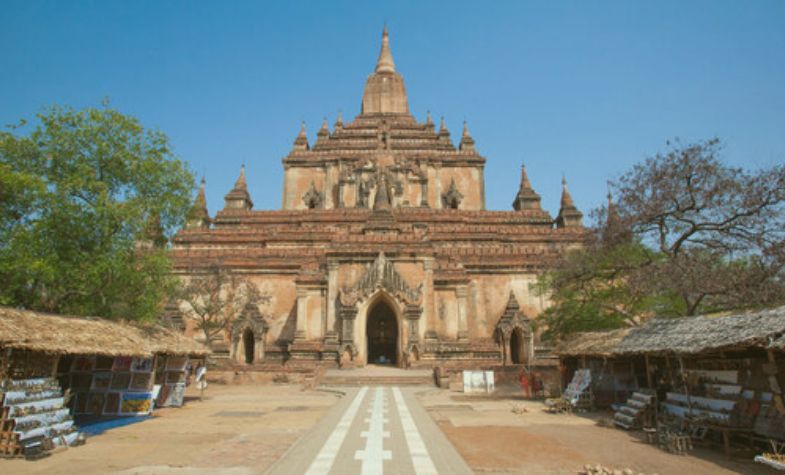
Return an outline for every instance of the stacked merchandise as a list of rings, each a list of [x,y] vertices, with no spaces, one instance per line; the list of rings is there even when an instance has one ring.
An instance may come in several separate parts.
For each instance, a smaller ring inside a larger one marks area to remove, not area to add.
[[[688,370],[686,374],[689,393],[669,392],[663,407],[666,412],[682,419],[690,417],[693,421],[725,426],[741,426],[741,414],[736,404],[742,399],[742,386],[738,384],[738,371],[732,370]]]
[[[2,404],[0,415],[0,455],[11,457],[20,454],[23,446],[31,446],[33,441],[44,449],[72,445],[78,436],[68,409],[65,405],[62,389],[54,378],[34,378],[32,379],[7,379],[0,388],[0,400]]]
[[[157,395],[155,403],[156,407],[180,407],[183,405],[187,376],[187,369],[189,360],[187,356],[158,356],[156,363],[156,369],[155,382],[156,386],[160,388]]]
[[[634,393],[620,409],[614,415],[614,423],[618,426],[628,429],[634,429],[652,425],[656,400],[656,396],[642,390]]]
[[[152,407],[153,359],[144,357],[77,356],[73,359],[67,373],[61,373],[61,381],[68,384],[73,394],[72,407],[74,414],[95,416],[114,415],[137,415],[150,414]]]

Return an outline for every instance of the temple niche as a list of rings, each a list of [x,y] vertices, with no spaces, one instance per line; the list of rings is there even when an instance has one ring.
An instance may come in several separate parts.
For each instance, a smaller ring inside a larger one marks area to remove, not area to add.
[[[273,298],[261,313],[243,308],[225,336],[231,362],[241,365],[295,363],[307,365],[361,366],[371,363],[401,366],[526,364],[536,357],[539,338],[531,323],[548,304],[546,298],[532,291],[532,283],[568,248],[579,245],[583,235],[582,216],[564,184],[560,209],[555,219],[543,207],[524,168],[510,211],[487,211],[485,204],[484,159],[465,122],[456,146],[442,118],[437,128],[430,113],[420,122],[410,112],[403,76],[396,70],[386,28],[376,66],[366,82],[359,115],[345,123],[340,113],[331,127],[325,119],[311,143],[304,123],[283,160],[284,176],[281,210],[254,210],[244,166],[222,209],[213,218],[207,213],[203,182],[187,225],[175,238],[172,251],[176,274],[186,276],[212,264],[224,266],[248,279]],[[258,172],[270,165],[251,163],[248,172]],[[185,322],[186,332],[194,332],[193,323]]]

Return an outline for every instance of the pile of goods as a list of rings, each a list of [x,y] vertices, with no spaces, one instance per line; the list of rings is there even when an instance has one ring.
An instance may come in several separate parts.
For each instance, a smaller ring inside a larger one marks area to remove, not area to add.
[[[75,443],[79,435],[74,426],[60,386],[54,378],[34,378],[30,379],[5,380],[0,389],[0,455],[11,457],[23,454],[29,456],[34,452],[42,452],[58,446],[67,446]]]

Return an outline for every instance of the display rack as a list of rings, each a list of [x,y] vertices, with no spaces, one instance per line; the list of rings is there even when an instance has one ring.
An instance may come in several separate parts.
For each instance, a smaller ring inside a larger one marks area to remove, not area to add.
[[[652,425],[654,414],[654,408],[656,401],[656,396],[642,391],[636,391],[614,415],[614,421],[615,425],[628,429],[634,429]]]

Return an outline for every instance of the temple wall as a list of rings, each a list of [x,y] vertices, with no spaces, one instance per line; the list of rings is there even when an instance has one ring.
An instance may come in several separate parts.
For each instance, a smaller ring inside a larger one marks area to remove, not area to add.
[[[270,302],[259,305],[261,314],[268,319],[269,329],[266,336],[266,343],[272,343],[280,338],[287,339],[291,336],[286,333],[293,333],[297,295],[293,275],[289,274],[273,275],[266,274],[249,276],[249,280],[257,286],[262,294],[270,297]]]
[[[525,316],[531,319],[536,318],[546,306],[547,300],[543,297],[538,296],[531,286],[537,282],[537,275],[522,273],[520,274],[486,274],[473,276],[469,291],[468,305],[474,313],[469,312],[469,334],[471,338],[491,338],[499,318],[504,312],[509,296],[510,291],[512,290]]]
[[[457,189],[463,196],[458,209],[471,210],[479,210],[483,209],[483,191],[481,186],[478,186],[481,181],[482,169],[473,167],[442,167],[440,175],[440,185],[441,191],[438,198],[441,203],[442,195],[449,190],[453,179]]]
[[[315,184],[317,191],[325,193],[325,181],[326,177],[324,169],[316,167],[298,167],[290,166],[285,170],[284,185],[284,198],[283,209],[295,209],[302,210],[307,208],[303,200],[303,197],[309,189],[312,182]]]

